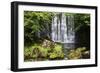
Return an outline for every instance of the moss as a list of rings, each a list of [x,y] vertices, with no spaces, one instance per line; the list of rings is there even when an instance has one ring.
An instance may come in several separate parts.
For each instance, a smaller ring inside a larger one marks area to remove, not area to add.
[[[44,59],[45,61],[45,59],[49,60],[58,59],[63,59],[64,58],[64,54],[62,50],[62,45],[60,44],[55,43],[57,44],[54,43],[54,42],[47,40],[42,41],[45,43],[39,43],[41,44],[36,43],[34,44],[30,47],[25,47],[24,53],[24,57],[26,61],[27,60],[33,59],[33,61],[36,60],[40,60]],[[26,58],[27,57],[29,58]]]
[[[36,43],[29,47],[25,47],[24,50],[24,60],[27,61],[36,61],[51,60],[60,60],[65,58],[66,57],[69,59],[67,60],[76,59],[85,59],[90,58],[90,56],[89,49],[88,51],[86,47],[81,47],[74,49],[68,51],[64,53],[63,51],[62,44],[58,43],[55,43],[49,40],[45,41],[49,43],[46,43],[45,47],[44,45],[43,47],[44,43]],[[53,47],[50,47],[52,43],[53,43]],[[66,55],[65,57],[65,53],[67,53]]]
[[[69,51],[68,56],[67,54],[68,59],[82,59],[83,57],[84,52],[85,54],[86,47],[79,47],[81,48],[74,49]],[[87,54],[87,56],[88,56],[88,55]]]

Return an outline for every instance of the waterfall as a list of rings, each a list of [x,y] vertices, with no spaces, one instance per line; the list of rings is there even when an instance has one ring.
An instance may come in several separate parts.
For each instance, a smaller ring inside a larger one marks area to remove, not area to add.
[[[51,38],[52,36],[52,41],[56,42],[57,40],[57,28],[56,30],[57,26],[57,15],[55,15],[52,20],[52,25],[51,30],[52,28],[52,33]]]
[[[60,26],[61,30],[61,39],[60,39],[62,43],[66,43],[67,41],[67,29],[66,22],[66,18],[65,13],[62,13],[61,16],[61,28]]]
[[[75,43],[75,38],[74,25],[74,16],[73,15],[69,15],[68,17],[67,15],[67,40],[68,42],[66,43]]]
[[[66,16],[65,13],[57,13],[57,15],[56,13],[52,19],[52,28],[51,26],[52,31],[51,35],[52,39],[52,41],[56,42],[65,43],[74,43],[75,42],[74,38],[75,39],[74,24],[74,17],[75,16],[71,15]]]

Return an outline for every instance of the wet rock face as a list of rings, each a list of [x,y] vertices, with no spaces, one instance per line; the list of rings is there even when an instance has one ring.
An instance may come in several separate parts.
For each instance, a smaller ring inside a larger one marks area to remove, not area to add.
[[[90,45],[90,27],[85,25],[81,27],[75,34],[76,34],[75,37],[76,47],[84,47],[84,46],[88,48],[89,51]]]
[[[49,48],[53,48],[55,45],[56,44],[52,41],[45,39],[44,40],[42,46],[42,47]]]

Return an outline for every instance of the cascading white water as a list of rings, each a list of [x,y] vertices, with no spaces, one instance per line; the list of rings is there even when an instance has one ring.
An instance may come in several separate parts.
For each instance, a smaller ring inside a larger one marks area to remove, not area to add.
[[[66,43],[75,43],[75,38],[74,25],[74,16],[73,15],[69,15],[68,17],[67,15],[67,40],[68,42]]]
[[[65,43],[67,42],[67,30],[66,26],[67,28],[66,23],[66,17],[64,13],[62,13],[61,16],[61,22],[60,27],[61,31],[60,29],[61,34],[60,35],[61,37],[60,42]]]
[[[52,41],[56,42],[57,40],[57,16],[56,14],[52,20],[52,25],[51,29],[52,27],[52,32],[51,37],[52,35]]]
[[[52,39],[54,42],[67,43],[74,43],[75,42],[74,38],[75,40],[75,33],[73,29],[74,29],[74,17],[75,16],[71,15],[66,16],[65,13],[60,13],[58,14],[59,13],[55,14],[55,15],[52,20],[52,32],[51,37],[52,35]]]

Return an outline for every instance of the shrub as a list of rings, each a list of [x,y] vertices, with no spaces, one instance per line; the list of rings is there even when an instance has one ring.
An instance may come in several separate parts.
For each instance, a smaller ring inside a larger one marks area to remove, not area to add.
[[[30,48],[26,47],[25,46],[24,53],[24,60],[31,59],[32,57],[32,53]]]
[[[83,54],[86,49],[85,47],[81,47],[83,48],[79,48],[71,50],[70,50],[67,56],[68,59],[81,59],[83,55]]]
[[[60,44],[56,44],[54,48],[53,49],[52,53],[50,53],[49,59],[63,59],[64,58],[64,54],[62,50],[62,46]]]

